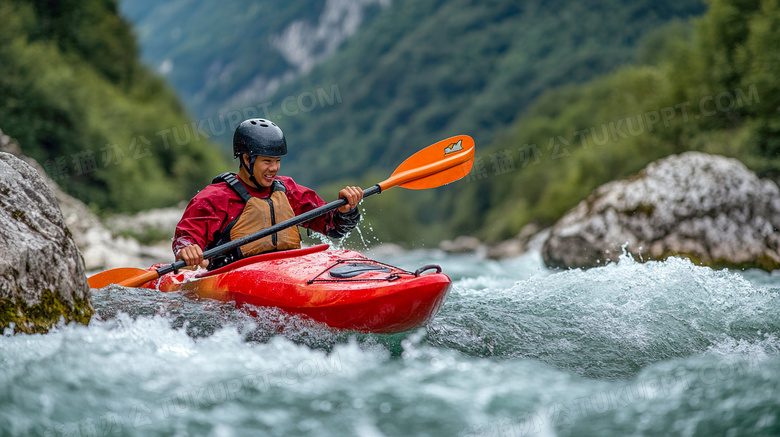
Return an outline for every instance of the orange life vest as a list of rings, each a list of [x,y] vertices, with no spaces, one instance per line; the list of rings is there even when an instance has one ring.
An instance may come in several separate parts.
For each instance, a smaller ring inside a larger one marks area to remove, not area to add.
[[[272,182],[271,193],[268,198],[263,198],[252,196],[237,178],[234,173],[224,173],[214,178],[213,183],[226,182],[245,202],[244,208],[237,218],[230,222],[215,237],[207,249],[212,248],[254,233],[296,216],[286,196],[286,189],[283,182],[277,179]],[[273,234],[243,245],[219,256],[213,257],[209,265],[209,269],[217,268],[242,258],[268,252],[301,248],[300,235],[296,226],[292,226]]]

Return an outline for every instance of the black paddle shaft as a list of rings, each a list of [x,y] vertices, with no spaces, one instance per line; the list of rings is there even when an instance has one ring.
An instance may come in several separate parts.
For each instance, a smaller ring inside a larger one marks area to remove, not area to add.
[[[298,225],[311,220],[343,206],[348,203],[344,197],[339,199],[264,229],[252,234],[248,235],[211,249],[204,252],[204,259],[209,259],[232,249],[252,242],[278,232],[289,227]],[[172,271],[175,271],[186,266],[184,259],[171,264],[160,268],[156,270],[161,276]],[[381,187],[377,184],[363,191],[364,198],[376,194],[381,193]]]

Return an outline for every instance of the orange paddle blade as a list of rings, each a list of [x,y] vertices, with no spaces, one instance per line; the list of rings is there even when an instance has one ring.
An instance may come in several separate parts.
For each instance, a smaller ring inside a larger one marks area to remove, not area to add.
[[[475,151],[474,141],[470,136],[460,135],[440,141],[416,153],[404,161],[387,180],[379,183],[382,190],[395,186],[411,189],[425,189],[438,187],[457,180],[468,174],[472,167]]]
[[[126,287],[139,287],[148,282],[156,279],[160,277],[160,273],[155,270],[147,271],[145,269],[144,273],[124,280],[118,283],[118,285]]]
[[[118,284],[123,281],[149,272],[146,270],[135,268],[118,268],[116,269],[108,270],[94,275],[88,278],[88,281],[90,288],[100,289],[112,284]]]

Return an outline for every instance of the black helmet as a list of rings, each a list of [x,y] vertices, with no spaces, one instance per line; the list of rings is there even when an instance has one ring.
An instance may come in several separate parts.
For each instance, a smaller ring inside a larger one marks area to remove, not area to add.
[[[287,151],[286,139],[281,129],[273,122],[263,119],[250,119],[244,121],[236,128],[233,139],[233,144],[234,156],[240,158],[244,153],[254,157],[258,155],[272,157],[279,157],[285,155]]]

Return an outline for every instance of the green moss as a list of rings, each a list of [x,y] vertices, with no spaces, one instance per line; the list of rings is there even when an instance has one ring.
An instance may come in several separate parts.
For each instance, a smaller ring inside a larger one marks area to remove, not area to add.
[[[11,214],[15,220],[24,222],[32,231],[40,232],[40,228],[36,224],[35,222],[28,217],[24,211],[18,209],[14,209]]]
[[[45,2],[1,1],[0,52],[0,116],[3,132],[18,141],[26,155],[38,161],[65,192],[100,210],[132,211],[170,205],[189,198],[215,175],[228,169],[218,149],[207,142],[210,135],[192,135],[189,117],[180,102],[161,77],[141,63],[131,27],[118,13],[115,0],[84,0],[51,7]],[[101,148],[108,153],[96,156],[92,152]],[[174,142],[172,130],[178,128]]]
[[[622,212],[629,215],[639,214],[650,215],[655,211],[655,205],[649,204],[643,204],[639,203],[633,210],[627,211]]]
[[[8,195],[10,192],[10,188],[6,187],[0,189],[0,194],[4,195]]]
[[[94,311],[88,299],[86,300],[74,299],[74,308],[72,309],[66,304],[60,300],[57,294],[48,289],[43,291],[40,303],[29,306],[22,300],[9,298],[0,299],[0,329],[8,328],[11,322],[15,324],[15,332],[34,333],[45,333],[63,317],[67,323],[74,321],[87,325]]]

